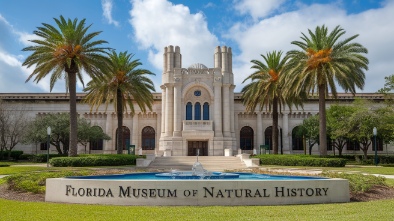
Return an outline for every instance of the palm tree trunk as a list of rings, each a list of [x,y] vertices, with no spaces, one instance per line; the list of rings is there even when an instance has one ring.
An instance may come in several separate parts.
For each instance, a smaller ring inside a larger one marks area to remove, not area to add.
[[[273,119],[272,136],[272,142],[273,152],[274,154],[278,154],[278,98],[275,96],[273,99]]]
[[[325,102],[326,104],[325,97],[325,85],[323,84],[324,85],[319,85],[319,147],[320,155],[322,156],[326,156],[327,154],[327,140],[326,121],[326,107]]]
[[[77,119],[76,98],[76,72],[68,72],[68,86],[70,99],[69,104],[70,102],[70,127],[69,148],[69,157],[73,157],[77,156],[77,142],[78,144],[77,135]]]
[[[123,152],[123,112],[122,99],[123,99],[121,90],[119,89],[117,89],[117,98],[116,103],[117,101],[116,107],[118,123],[117,144],[117,154],[122,154]]]

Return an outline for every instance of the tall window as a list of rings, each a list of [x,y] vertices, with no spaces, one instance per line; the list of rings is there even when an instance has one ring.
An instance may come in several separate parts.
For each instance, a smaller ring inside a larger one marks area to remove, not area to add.
[[[193,119],[197,120],[201,120],[201,105],[198,101],[195,105],[195,118]]]
[[[192,103],[190,102],[188,102],[186,106],[186,120],[192,120]]]
[[[377,136],[376,141],[377,151],[383,151],[383,139],[378,137]],[[372,148],[371,148],[374,152],[375,150],[374,137],[373,139],[372,137],[372,145],[371,143]]]
[[[103,150],[103,139],[98,139],[96,140],[90,140],[89,144],[90,148],[90,150]],[[102,133],[102,128],[98,126],[92,126],[96,129],[100,130]]]
[[[203,106],[203,120],[209,120],[209,105],[206,101]]]
[[[130,144],[130,131],[128,127],[124,126],[122,127],[123,137],[123,150],[126,150],[126,144]],[[117,142],[118,142],[116,138],[117,138],[118,130],[117,128],[116,132],[116,136],[115,141],[116,139],[116,144],[115,148],[116,150],[118,145]]]
[[[292,150],[303,150],[303,141],[302,136],[301,136],[297,134],[297,130],[301,127],[297,126],[293,128],[292,133]]]
[[[244,128],[243,126],[240,132],[240,148],[243,150],[253,150],[253,147],[254,133],[252,128],[248,126],[245,126]]]
[[[142,149],[145,150],[154,150],[155,148],[155,131],[153,127],[147,126],[148,127],[144,127],[142,131]]]
[[[46,142],[42,143],[40,143],[40,150],[47,150],[48,146],[48,143]]]
[[[352,150],[359,151],[360,149],[360,144],[356,141],[351,140],[347,140],[346,146],[347,150]]]

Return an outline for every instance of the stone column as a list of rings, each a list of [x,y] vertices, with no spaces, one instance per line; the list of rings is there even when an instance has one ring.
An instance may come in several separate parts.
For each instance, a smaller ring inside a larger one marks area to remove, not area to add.
[[[108,113],[110,112],[106,113],[106,126],[105,130],[106,134],[108,134],[111,138],[111,140],[105,141],[105,143],[104,152],[109,151],[115,150],[114,142],[116,139],[116,134],[114,137],[113,126],[113,120],[112,113]]]
[[[236,148],[240,145],[240,130],[238,120],[238,114],[240,113],[234,113],[234,123],[235,129],[236,145],[235,144],[233,152],[235,155],[238,153],[238,149],[240,148]]]
[[[261,112],[257,112],[257,133],[256,131],[257,139],[257,146],[255,147],[258,153],[259,153],[260,149],[260,145],[263,145],[263,130],[262,119]]]
[[[222,114],[221,89],[221,83],[217,82],[219,83],[214,83],[214,98],[215,102],[214,107],[214,115],[215,137],[221,137],[223,136],[222,131]]]
[[[235,133],[234,116],[234,90],[235,86],[233,85],[231,86],[230,87],[230,123],[231,121],[230,125],[231,135],[234,139],[235,137]]]
[[[137,112],[133,115],[132,134],[132,139],[130,143],[131,144],[135,145],[136,150],[138,150],[140,147],[139,130],[139,126],[138,128],[139,122],[139,116]]]
[[[175,83],[174,88],[174,129],[173,136],[175,137],[179,137],[181,136],[182,120],[181,93],[181,84],[179,83]]]
[[[283,152],[286,153],[290,153],[290,149],[289,136],[290,138],[289,133],[288,117],[288,113],[284,112],[283,114],[282,125],[283,147]]]
[[[165,118],[166,114],[165,110],[166,106],[165,103],[166,105],[166,88],[163,84],[161,87],[162,91],[161,109],[162,114],[161,115],[161,130],[162,136],[161,134],[162,138],[165,134]]]
[[[230,99],[229,85],[225,84],[227,85],[223,85],[223,133],[224,137],[229,137],[231,136],[230,129],[230,101],[229,103]]]
[[[166,129],[165,130],[166,136],[171,137],[173,134],[173,129],[174,121],[173,123],[174,115],[174,98],[173,85],[167,84],[166,85],[166,97],[165,120]]]
[[[159,149],[159,142],[158,142],[160,138],[161,130],[162,120],[161,116],[163,115],[161,113],[157,113],[156,116],[156,127],[157,129],[155,135],[155,152],[156,154]]]

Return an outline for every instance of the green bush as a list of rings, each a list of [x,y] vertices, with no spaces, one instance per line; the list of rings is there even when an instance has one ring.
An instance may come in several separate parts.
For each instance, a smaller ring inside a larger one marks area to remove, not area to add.
[[[11,152],[10,157],[14,160],[16,161],[20,159],[19,158],[23,153],[23,151],[14,150],[16,151],[11,151]],[[10,152],[8,151],[3,151],[1,152],[0,153],[0,159],[7,159],[8,155]]]
[[[260,164],[263,165],[270,165],[293,166],[302,166],[323,167],[343,167],[347,164],[345,159],[337,158],[330,158],[307,155],[258,155],[254,157],[261,159],[260,160]]]
[[[31,160],[33,156],[33,154],[23,154],[19,156],[19,160],[31,161]]]
[[[394,156],[390,155],[391,156],[387,155],[378,155],[379,163],[382,164],[394,164]]]
[[[9,187],[14,190],[19,191],[37,193],[45,193],[45,186],[47,178],[55,178],[73,176],[84,176],[89,175],[93,172],[85,171],[62,171],[60,172],[50,172],[28,173],[21,173],[8,176],[4,178]]]
[[[130,155],[125,155],[105,154],[100,155],[82,155],[78,157],[62,157],[54,158],[50,160],[50,164],[55,167],[77,167],[98,166],[113,166],[132,165],[136,165],[136,160],[140,156]]]
[[[34,162],[39,163],[43,163],[47,162],[47,156],[48,158],[47,154],[38,154],[36,155],[32,155],[31,157],[31,161]],[[49,154],[49,159],[59,157],[65,157],[66,155],[53,154]]]
[[[360,192],[364,192],[370,190],[373,186],[378,185],[385,186],[387,185],[385,181],[386,178],[381,176],[378,177],[373,175],[365,175],[357,173],[355,174],[342,173],[330,172],[324,172],[323,171],[322,176],[332,178],[341,178],[346,179],[349,181],[349,185],[350,191],[355,193]]]

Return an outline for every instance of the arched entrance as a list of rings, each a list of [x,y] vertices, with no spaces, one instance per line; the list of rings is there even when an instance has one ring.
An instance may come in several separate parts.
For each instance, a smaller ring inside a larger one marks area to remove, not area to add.
[[[254,146],[253,147],[254,136],[254,132],[252,128],[248,126],[245,126],[241,128],[240,135],[240,149],[243,150],[253,150]]]
[[[93,139],[89,141],[89,148],[90,146],[89,152],[90,154],[90,150],[103,150],[103,139]],[[97,126],[94,126],[90,129],[100,131],[102,133],[103,131],[101,127]]]
[[[300,132],[297,132],[300,130],[300,126],[297,126],[293,128],[292,133],[292,150],[304,150],[303,144],[303,140],[302,136]]]
[[[126,145],[129,144],[130,144],[130,131],[128,127],[124,126],[122,127],[123,137],[123,150],[126,150]],[[116,131],[116,138],[115,137],[116,143],[115,150],[117,150],[118,145],[117,141],[118,143],[117,138],[116,140],[118,133],[118,128]]]
[[[142,149],[145,150],[154,150],[155,148],[155,131],[153,127],[147,126],[142,129],[141,137]]]

